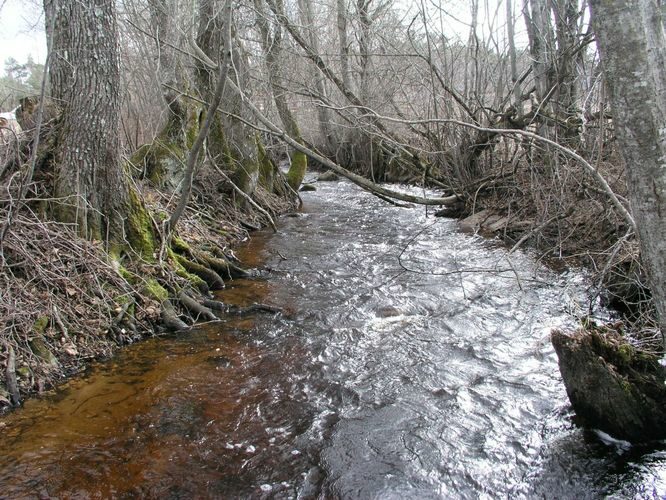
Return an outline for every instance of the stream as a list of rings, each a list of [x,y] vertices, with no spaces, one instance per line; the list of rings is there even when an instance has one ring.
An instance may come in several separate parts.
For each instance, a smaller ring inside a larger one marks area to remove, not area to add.
[[[580,272],[557,272],[536,262],[529,252],[508,253],[499,243],[459,231],[456,220],[426,217],[425,207],[395,208],[346,182],[317,184],[318,191],[305,193],[302,213],[281,219],[278,233],[260,232],[237,251],[243,262],[260,270],[258,278],[232,281],[216,298],[239,306],[260,302],[285,309],[286,315],[261,313],[205,324],[185,334],[150,339],[122,350],[110,361],[99,363],[50,394],[27,401],[21,409],[0,419],[0,498],[292,498],[393,499],[465,498],[658,498],[666,496],[666,447],[639,448],[575,426],[548,335],[552,328],[572,329],[589,308],[585,277]]]

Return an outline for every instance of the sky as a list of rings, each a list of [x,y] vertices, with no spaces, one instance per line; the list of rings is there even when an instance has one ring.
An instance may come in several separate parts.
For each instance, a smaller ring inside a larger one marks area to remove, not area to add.
[[[21,63],[26,61],[28,56],[32,55],[35,62],[43,63],[46,58],[46,42],[43,27],[43,16],[40,2],[29,0],[0,0],[0,68],[4,68],[4,62],[8,57],[12,57]]]
[[[4,72],[4,61],[11,56],[21,63],[25,62],[31,54],[35,62],[44,63],[47,54],[45,37],[43,29],[43,12],[41,0],[0,0],[0,75]],[[448,30],[454,30],[451,34],[465,41],[468,36],[469,28],[465,22],[469,19],[469,3],[455,0],[424,0],[427,9],[432,15],[433,28],[437,29],[437,14],[441,12],[452,14],[456,20],[445,14]],[[497,4],[497,0],[490,0],[490,2],[481,2],[480,17],[479,21],[481,34],[484,30],[486,13],[484,7],[488,6],[493,14]],[[517,27],[517,44],[521,45],[526,42],[520,18]],[[407,16],[422,4],[418,1],[410,0],[404,3],[407,7],[406,12]],[[498,17],[495,21],[495,26],[503,26],[505,21],[505,10],[503,6],[497,11]],[[400,5],[401,1],[397,1],[395,5]]]

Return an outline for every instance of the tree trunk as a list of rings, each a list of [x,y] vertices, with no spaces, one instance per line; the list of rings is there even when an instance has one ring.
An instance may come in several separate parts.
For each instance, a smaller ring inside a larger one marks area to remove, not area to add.
[[[335,132],[332,127],[332,123],[330,110],[319,103],[315,103],[317,108],[318,120],[321,135],[325,145],[325,150],[329,155],[334,152],[337,142]],[[298,0],[302,21],[305,27],[307,39],[315,52],[320,52],[317,34],[315,31],[315,19],[312,10],[312,0]],[[314,83],[316,91],[320,98],[326,100],[327,98],[327,93],[324,81],[320,75],[316,75]]]
[[[286,132],[300,143],[304,144],[298,124],[288,104],[282,70],[283,63],[282,56],[282,26],[277,22],[272,34],[261,0],[255,0],[256,18],[261,37],[261,44],[265,57],[271,91],[275,105]],[[290,155],[291,163],[287,178],[290,185],[296,192],[299,188],[307,171],[307,155],[297,150],[291,148]],[[275,5],[281,15],[284,15],[284,6],[281,0],[275,0]]]
[[[592,0],[591,5],[593,26],[596,34],[607,84],[610,90],[613,113],[617,135],[625,161],[631,207],[638,229],[642,259],[647,268],[654,301],[659,317],[662,333],[666,333],[666,39],[659,3],[654,0]]]
[[[257,184],[259,175],[259,164],[254,131],[240,120],[229,116],[218,116],[213,123],[207,141],[208,151],[215,162],[224,170],[231,172],[234,183],[246,194],[252,194]],[[224,30],[220,0],[199,0],[199,23],[197,44],[210,59],[216,63],[221,61],[220,55],[224,45]],[[231,49],[232,66],[234,74],[231,78],[243,87],[247,87],[249,82],[248,63],[234,39]],[[217,76],[216,72],[202,64],[198,69],[199,90],[205,102],[210,102],[213,98]],[[238,95],[230,90],[227,85],[224,91],[221,107],[224,111],[248,120],[252,119]]]
[[[60,199],[56,211],[57,218],[62,221],[75,224],[78,234],[91,239],[107,239],[123,241],[123,215],[129,213],[130,202],[128,187],[121,165],[119,120],[120,112],[120,58],[115,3],[111,0],[92,0],[88,2],[73,0],[54,1],[45,0],[47,26],[52,27],[51,49],[53,53],[51,71],[51,94],[62,107],[55,156],[56,173],[55,180],[55,196]]]
[[[351,76],[349,64],[349,45],[347,31],[347,8],[345,0],[336,0],[337,18],[337,28],[339,41],[340,57],[340,62],[342,78],[345,87],[351,90]]]

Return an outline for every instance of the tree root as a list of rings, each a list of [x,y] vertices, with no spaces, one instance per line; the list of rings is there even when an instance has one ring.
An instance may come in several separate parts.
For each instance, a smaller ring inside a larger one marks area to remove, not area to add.
[[[240,278],[244,278],[250,276],[250,273],[231,262],[226,259],[222,259],[207,255],[197,251],[194,255],[200,262],[204,263],[221,276],[229,277],[229,279]]]
[[[215,271],[209,267],[207,267],[186,258],[186,257],[174,253],[174,255],[179,264],[189,273],[193,274],[204,280],[211,290],[222,289],[225,287],[224,282],[220,275]]]
[[[162,323],[168,330],[173,331],[179,331],[188,330],[190,327],[178,317],[173,306],[169,300],[166,300],[162,302],[160,315]]]
[[[178,297],[180,303],[192,313],[198,317],[203,318],[209,321],[216,321],[220,319],[207,307],[201,304],[183,291],[181,291]]]
[[[203,305],[213,311],[218,311],[222,313],[228,312],[229,306],[226,304],[220,301],[209,299],[204,299],[202,302]]]
[[[285,311],[281,308],[264,304],[253,304],[247,307],[233,306],[234,305],[228,306],[227,312],[230,314],[234,314],[242,316],[258,312],[265,312],[275,314],[285,314]]]
[[[264,304],[255,304],[245,307],[226,304],[220,301],[207,299],[203,301],[203,305],[213,310],[228,314],[233,314],[242,316],[259,312],[265,312],[275,314],[281,314],[286,315],[285,310],[281,308]]]

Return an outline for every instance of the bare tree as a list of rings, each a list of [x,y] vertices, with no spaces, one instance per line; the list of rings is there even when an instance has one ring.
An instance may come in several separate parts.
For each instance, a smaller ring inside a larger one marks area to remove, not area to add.
[[[262,0],[255,0],[256,18],[260,33],[262,47],[267,67],[269,83],[277,111],[286,130],[290,135],[301,143],[303,142],[299,126],[287,100],[287,92],[284,80],[282,75],[284,63],[282,59],[283,53],[282,45],[283,39],[282,26],[276,22],[272,31],[262,4]],[[307,168],[307,156],[300,151],[292,149],[290,155],[291,163],[287,178],[292,189],[298,190],[304,178]],[[274,0],[275,9],[284,16],[284,6],[282,0]]]
[[[620,0],[592,0],[591,4],[592,18],[607,83],[610,89],[614,120],[626,167],[632,212],[637,223],[642,258],[648,269],[652,294],[658,312],[662,333],[666,333],[666,106],[666,38],[660,4],[655,0],[628,1]]]

